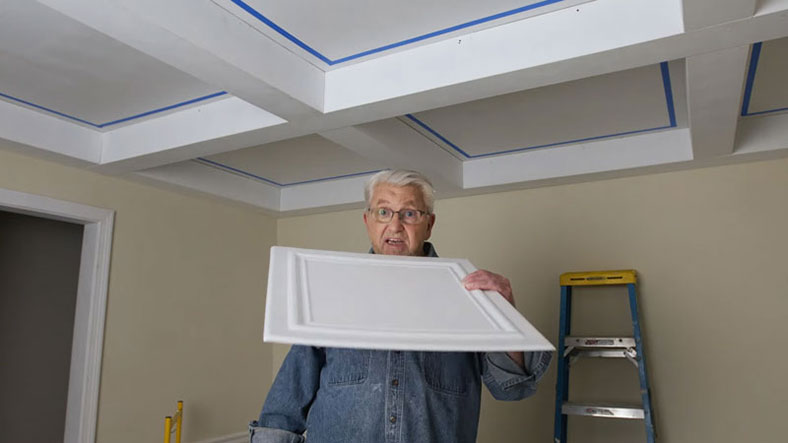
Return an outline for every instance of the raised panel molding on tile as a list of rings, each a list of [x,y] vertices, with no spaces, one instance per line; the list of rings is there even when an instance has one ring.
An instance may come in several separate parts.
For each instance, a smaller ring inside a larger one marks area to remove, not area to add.
[[[271,252],[264,332],[264,340],[271,342],[352,348],[451,351],[522,351],[554,350],[553,346],[496,291],[465,290],[461,282],[462,278],[476,269],[468,260],[460,259],[388,256],[278,247],[272,247]]]

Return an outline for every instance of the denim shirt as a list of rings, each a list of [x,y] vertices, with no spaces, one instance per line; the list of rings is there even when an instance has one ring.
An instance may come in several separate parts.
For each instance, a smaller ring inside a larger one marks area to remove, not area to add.
[[[550,352],[525,352],[525,370],[511,360],[506,353],[442,352],[428,352],[326,348],[293,345],[290,350],[269,392],[259,418],[250,424],[251,443],[365,443],[388,442],[421,443],[453,443],[476,442],[482,381],[497,400],[520,400],[533,394],[552,357]],[[431,244],[425,243],[425,255],[437,256]]]

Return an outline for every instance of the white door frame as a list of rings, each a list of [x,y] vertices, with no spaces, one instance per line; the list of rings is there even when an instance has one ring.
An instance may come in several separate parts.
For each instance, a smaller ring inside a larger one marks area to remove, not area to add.
[[[114,215],[114,211],[0,188],[0,210],[79,224],[84,226],[75,315],[67,403],[64,443],[91,443],[95,441],[99,389],[109,271]]]

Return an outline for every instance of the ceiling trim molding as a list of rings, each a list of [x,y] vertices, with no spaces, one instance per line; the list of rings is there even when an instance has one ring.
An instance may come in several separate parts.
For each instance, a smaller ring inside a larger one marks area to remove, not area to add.
[[[342,57],[335,59],[331,59],[280,26],[244,1],[240,0],[228,0],[262,23],[289,41],[316,58],[330,66],[336,65],[408,45],[475,26],[544,7],[561,3],[568,0],[543,0],[516,8],[426,33],[421,35]]]
[[[766,115],[759,118],[741,120],[738,130],[734,155],[738,155],[782,150],[784,152],[788,151],[788,113],[778,114]]]
[[[95,165],[101,161],[102,147],[101,133],[93,130],[35,110],[9,102],[0,100],[0,140],[5,140],[25,146],[32,147],[44,152],[65,156],[70,159]]]
[[[413,115],[408,113],[405,117],[442,142],[468,160],[505,154],[510,154],[530,150],[592,141],[620,136],[625,136],[666,129],[677,127],[676,115],[669,68],[668,62],[661,62],[660,67],[667,109],[669,124],[656,127],[603,135],[570,140],[545,144],[509,149],[487,153],[477,154],[469,154],[462,149],[456,144],[452,142],[446,137]]]
[[[363,189],[368,177],[355,176],[318,183],[307,183],[293,186],[281,187],[280,212],[307,210],[334,206],[361,205],[364,200]]]
[[[228,94],[224,91],[219,91],[203,96],[183,101],[170,105],[162,107],[103,123],[96,123],[59,111],[0,92],[0,96],[7,99],[38,110],[43,111],[99,129],[160,113],[211,99]]]
[[[199,156],[205,156],[249,146],[251,140],[256,139],[260,132],[281,126],[286,121],[266,111],[233,96],[229,96],[223,99],[201,104],[100,134],[103,140],[103,148],[100,167],[104,173],[120,173],[160,166],[159,161],[174,162],[186,160]]]
[[[511,155],[471,160],[463,163],[464,177],[464,185],[465,189],[530,182],[540,180],[630,169],[680,162],[692,161],[692,152],[689,128],[684,128],[639,135],[632,137],[597,141],[568,146],[557,149],[527,151]]]

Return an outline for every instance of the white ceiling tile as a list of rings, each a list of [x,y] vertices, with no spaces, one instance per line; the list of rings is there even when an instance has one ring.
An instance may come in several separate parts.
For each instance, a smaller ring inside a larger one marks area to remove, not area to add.
[[[294,49],[306,58],[331,65],[415,45],[428,40],[447,38],[457,33],[478,30],[587,2],[593,0],[491,0],[483,2],[474,1],[436,0],[427,2],[414,0],[361,2],[350,0],[332,0],[315,2],[306,0],[281,1],[263,0],[213,0],[218,4],[267,35]]]
[[[329,140],[317,135],[310,135],[211,156],[201,161],[205,163],[252,178],[278,185],[290,185],[313,181],[346,177],[354,175],[369,174],[385,168],[385,166],[367,159]]]
[[[753,48],[746,88],[750,93],[746,114],[760,114],[784,111],[788,111],[788,88],[787,84],[788,78],[788,37],[756,44]]]
[[[554,350],[554,346],[496,291],[468,291],[462,285],[461,278],[477,269],[468,261],[463,259],[387,256],[277,247],[271,248],[264,337],[265,341],[324,346],[383,349],[450,351],[522,351]]]
[[[514,93],[418,113],[406,118],[418,129],[459,153],[461,159],[571,143],[666,128],[677,124],[675,93],[671,85],[671,104],[667,99],[666,91],[670,75],[662,70],[667,64],[648,66],[541,88]]]

